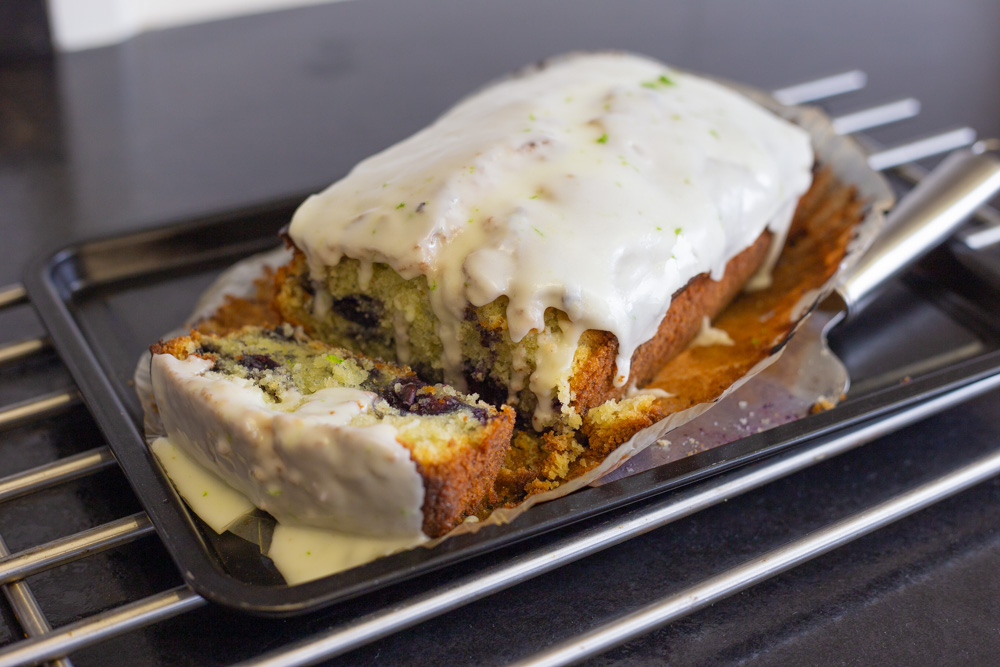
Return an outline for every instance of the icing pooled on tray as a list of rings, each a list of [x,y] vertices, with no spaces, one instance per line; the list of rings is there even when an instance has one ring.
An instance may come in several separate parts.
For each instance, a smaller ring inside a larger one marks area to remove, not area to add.
[[[266,553],[288,584],[293,585],[320,578],[426,542],[428,538],[421,533],[395,536],[361,535],[328,529],[277,522]],[[160,437],[151,444],[151,448],[180,494],[195,513],[213,529],[220,534],[254,508],[250,500],[165,437]]]
[[[675,292],[702,272],[720,279],[729,260],[750,245],[767,229],[783,239],[798,199],[810,186],[813,157],[808,134],[718,83],[674,70],[652,59],[621,53],[576,54],[495,84],[461,102],[427,128],[357,165],[345,178],[306,200],[295,214],[289,232],[318,279],[343,257],[386,264],[406,279],[426,275],[443,345],[446,381],[462,386],[462,360],[457,334],[468,305],[482,306],[506,295],[509,335],[516,342],[532,330],[543,332],[546,308],[560,309],[570,320],[540,342],[544,349],[527,384],[540,397],[539,410],[550,410],[552,388],[567,376],[580,335],[588,328],[612,332],[618,339],[616,385],[626,383],[633,351],[655,335]]]
[[[281,406],[268,402],[263,391],[248,380],[213,372],[213,362],[193,355],[182,361],[169,354],[154,354],[151,363],[151,376],[157,407],[170,441],[279,520],[362,534],[382,536],[420,536],[423,517],[424,486],[408,450],[396,441],[397,429],[386,423],[351,425],[353,419],[369,409],[375,394],[350,388],[327,388],[305,396],[287,398]]]

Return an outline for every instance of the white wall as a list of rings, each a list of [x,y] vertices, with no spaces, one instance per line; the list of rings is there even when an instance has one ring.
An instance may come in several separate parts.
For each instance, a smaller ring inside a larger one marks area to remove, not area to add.
[[[265,12],[332,1],[328,0],[47,0],[54,44],[59,51],[72,51],[108,45],[122,41],[145,31],[242,15]]]

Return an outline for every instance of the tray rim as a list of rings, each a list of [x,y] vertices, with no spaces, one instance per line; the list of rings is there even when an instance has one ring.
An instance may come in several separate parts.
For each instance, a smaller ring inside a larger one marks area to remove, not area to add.
[[[72,242],[42,254],[29,263],[23,279],[27,293],[123,471],[186,583],[206,599],[235,610],[265,616],[290,616],[320,609],[577,523],[802,446],[815,439],[955,389],[1000,372],[1000,349],[993,350],[898,386],[884,388],[820,414],[809,416],[663,466],[597,487],[587,487],[565,497],[539,505],[513,523],[450,539],[431,550],[416,549],[380,559],[358,567],[298,586],[253,584],[227,573],[185,505],[153,455],[108,374],[70,307],[74,299],[93,298],[92,288],[115,288],[122,277],[103,283],[83,283],[74,287],[58,276],[58,270],[93,246],[172,238],[259,215],[275,215],[287,209],[290,201],[283,200],[135,231]],[[153,268],[130,277],[168,281],[177,274]],[[215,256],[192,261],[190,271],[209,270],[221,260]],[[248,251],[237,243],[230,250],[234,258]]]

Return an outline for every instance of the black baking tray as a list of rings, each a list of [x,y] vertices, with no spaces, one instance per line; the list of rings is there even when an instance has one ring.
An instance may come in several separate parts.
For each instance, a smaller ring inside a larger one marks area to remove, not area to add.
[[[418,548],[298,586],[287,586],[255,545],[230,535],[218,536],[187,509],[146,446],[142,434],[142,410],[131,382],[136,361],[147,346],[186,318],[199,295],[224,268],[235,261],[279,244],[277,232],[289,218],[299,198],[187,221],[152,230],[75,243],[33,261],[26,272],[24,286],[131,485],[187,583],[200,594],[218,604],[258,615],[283,616],[314,610],[582,520],[793,448],[810,440],[952,390],[1000,371],[1000,295],[995,284],[967,271],[951,257],[938,252],[852,323],[840,329],[832,342],[857,380],[847,400],[832,410],[804,418],[603,486],[591,487],[531,509],[514,522],[448,540],[432,549]],[[911,347],[898,343],[922,334],[929,342]]]

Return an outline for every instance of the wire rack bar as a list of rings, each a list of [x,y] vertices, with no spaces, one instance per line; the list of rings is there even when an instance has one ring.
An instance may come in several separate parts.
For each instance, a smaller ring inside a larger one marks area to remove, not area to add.
[[[851,134],[911,118],[919,114],[921,107],[920,102],[914,98],[903,99],[850,113],[832,119],[832,124],[835,132],[842,135]]]
[[[974,129],[969,127],[964,127],[939,133],[920,139],[912,141],[871,154],[868,159],[869,166],[874,170],[881,171],[972,145],[976,139],[976,133]]]
[[[47,635],[30,638],[0,651],[0,667],[17,667],[34,664],[60,656],[138,628],[188,612],[206,604],[204,599],[185,586],[179,586],[174,588],[64,626]]]
[[[28,297],[26,291],[22,285],[17,284],[0,287],[0,309],[23,304],[28,302]]]
[[[0,558],[0,584],[25,578],[31,575],[126,543],[155,532],[153,527],[145,513],[140,512],[108,523],[13,554]]]
[[[1000,474],[1000,450],[954,471],[774,550],[611,622],[607,623],[544,652],[515,663],[516,667],[556,667],[575,663],[604,652],[627,641],[644,635],[687,615],[824,554]]]
[[[782,104],[793,105],[816,101],[859,90],[865,87],[867,83],[867,74],[860,70],[853,70],[786,87],[772,91],[773,97]]]
[[[50,343],[47,338],[39,337],[37,338],[32,338],[0,346],[0,365],[10,364],[40,353],[50,348]]]
[[[23,630],[28,637],[38,637],[43,636],[51,632],[52,628],[30,588],[26,582],[16,581],[2,586],[2,590]],[[58,657],[48,663],[54,667],[72,667],[71,661],[64,657]],[[9,550],[4,540],[0,536],[0,557],[9,555]]]
[[[0,430],[12,428],[63,412],[81,403],[81,398],[77,390],[51,393],[38,398],[29,400],[0,409]]]
[[[0,478],[0,502],[23,496],[57,484],[85,476],[115,465],[116,461],[109,447],[102,446],[78,454],[67,457],[8,476]]]

